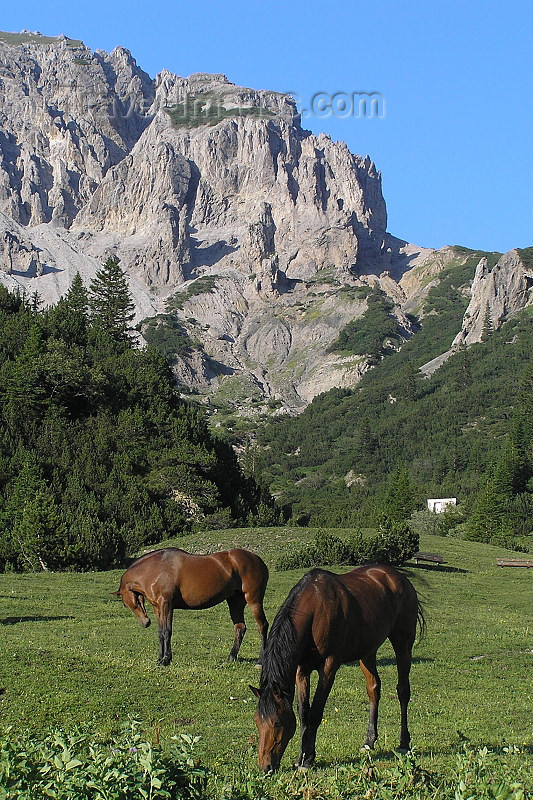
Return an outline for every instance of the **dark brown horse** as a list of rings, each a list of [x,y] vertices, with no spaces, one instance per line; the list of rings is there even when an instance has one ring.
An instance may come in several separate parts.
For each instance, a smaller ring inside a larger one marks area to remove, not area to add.
[[[283,754],[296,729],[293,701],[296,687],[298,709],[301,727],[301,747],[297,766],[308,767],[314,762],[316,734],[337,671],[342,664],[358,660],[366,680],[366,687],[370,702],[370,714],[365,745],[372,748],[377,738],[378,707],[380,696],[380,680],[376,665],[377,649],[388,637],[395,651],[398,675],[397,692],[401,708],[400,750],[409,749],[410,739],[407,722],[407,709],[410,696],[409,674],[411,665],[411,654],[418,622],[424,628],[423,612],[414,587],[404,575],[391,567],[379,565],[358,567],[347,574],[339,575],[320,569],[314,569],[307,573],[291,591],[275,618],[265,648],[260,689],[251,688],[259,700],[255,720],[259,733],[259,766],[267,772],[277,769]],[[318,685],[310,705],[310,674],[314,669],[318,672]]]
[[[268,579],[268,568],[259,556],[247,550],[238,549],[202,555],[194,555],[178,548],[166,548],[145,554],[135,561],[122,576],[119,589],[115,594],[120,596],[125,606],[135,614],[143,628],[151,624],[145,608],[145,598],[152,604],[158,621],[160,646],[158,664],[167,665],[172,661],[171,642],[173,609],[205,609],[226,601],[228,605],[235,632],[234,643],[229,657],[231,661],[235,661],[246,630],[244,611],[246,604],[250,607],[261,635],[261,661],[267,635],[268,623],[264,613],[263,600]]]

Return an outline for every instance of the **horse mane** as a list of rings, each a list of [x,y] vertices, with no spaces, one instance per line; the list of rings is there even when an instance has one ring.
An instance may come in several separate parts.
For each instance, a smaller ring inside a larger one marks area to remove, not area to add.
[[[295,607],[302,592],[309,582],[314,579],[317,570],[312,570],[305,575],[299,581],[292,589],[276,615],[269,632],[263,658],[262,670],[260,686],[261,694],[259,705],[259,712],[264,716],[270,716],[275,710],[275,706],[272,691],[264,691],[276,684],[284,696],[290,698],[294,689],[294,678],[299,654],[297,649],[298,633],[293,618]]]

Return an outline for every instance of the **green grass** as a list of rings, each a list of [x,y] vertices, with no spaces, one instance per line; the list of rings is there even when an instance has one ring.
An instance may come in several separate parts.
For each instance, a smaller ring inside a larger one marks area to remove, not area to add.
[[[141,630],[133,616],[110,593],[117,588],[121,572],[0,575],[0,686],[7,689],[0,702],[0,725],[13,725],[19,730],[45,731],[55,726],[87,725],[96,736],[109,734],[130,714],[142,718],[147,737],[160,732],[163,739],[180,732],[201,736],[198,756],[221,775],[255,769],[256,752],[255,701],[247,685],[259,683],[255,663],[260,641],[250,614],[239,663],[227,663],[233,629],[225,604],[206,611],[176,613],[173,639],[174,661],[169,668],[156,667],[157,627]],[[509,553],[503,549],[458,540],[426,536],[420,548],[444,554],[447,568],[413,567],[409,572],[426,605],[427,635],[414,649],[410,722],[413,743],[424,769],[450,772],[465,739],[475,748],[515,745],[523,751],[523,763],[533,777],[532,719],[533,697],[533,616],[531,605],[533,570],[497,568],[496,559]],[[367,722],[367,699],[362,676],[357,666],[344,666],[337,677],[317,740],[318,764],[325,776],[332,775],[339,766],[358,763]],[[197,533],[179,541],[184,548],[197,552],[244,545],[258,551],[271,566],[285,547],[313,539],[316,531],[293,529],[249,529]],[[386,643],[378,655],[383,686],[376,760],[385,765],[391,761],[399,737],[399,707],[395,695],[396,674],[390,647]],[[289,590],[306,570],[277,572],[272,568],[266,599],[266,615],[271,621]],[[289,746],[283,763],[287,770],[297,754],[297,735]]]

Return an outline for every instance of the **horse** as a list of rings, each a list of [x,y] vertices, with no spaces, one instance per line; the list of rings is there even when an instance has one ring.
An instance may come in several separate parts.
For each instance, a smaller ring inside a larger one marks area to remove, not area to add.
[[[411,744],[407,721],[407,709],[410,698],[409,676],[417,625],[422,633],[425,626],[423,611],[415,589],[406,576],[392,567],[381,565],[366,565],[345,574],[337,574],[321,569],[312,569],[295,585],[275,617],[264,652],[260,689],[249,686],[259,700],[254,718],[259,734],[258,764],[267,773],[278,768],[285,749],[296,732],[296,719],[293,709],[295,689],[301,730],[301,744],[297,767],[308,768],[314,763],[317,730],[337,672],[342,664],[358,661],[364,675],[370,704],[370,711],[365,746],[372,749],[378,735],[377,725],[381,683],[376,664],[377,650],[388,637],[394,649],[398,674],[397,693],[401,709],[400,750],[406,752]],[[310,705],[310,674],[314,669],[319,673],[316,691]]]
[[[159,652],[158,663],[165,666],[172,661],[171,641],[173,609],[205,609],[226,601],[234,627],[234,643],[229,655],[230,662],[236,660],[246,629],[244,610],[247,603],[258,626],[261,638],[260,665],[267,637],[268,624],[264,611],[263,602],[269,574],[267,566],[257,554],[244,549],[236,549],[208,554],[196,555],[177,548],[166,548],[147,553],[134,561],[121,577],[119,590],[113,593],[121,598],[124,605],[134,613],[144,629],[151,624],[145,608],[145,598],[152,604],[158,621],[159,637]]]

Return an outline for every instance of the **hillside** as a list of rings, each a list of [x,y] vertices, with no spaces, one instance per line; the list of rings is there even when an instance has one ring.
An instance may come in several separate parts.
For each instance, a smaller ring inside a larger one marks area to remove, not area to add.
[[[531,359],[533,337],[532,312],[528,307],[495,330],[487,323],[479,342],[450,351],[449,344],[460,324],[468,303],[468,272],[474,262],[498,262],[498,255],[472,253],[470,262],[450,269],[428,293],[422,307],[421,330],[397,352],[391,353],[362,378],[358,391],[334,390],[319,397],[296,419],[277,420],[259,431],[255,456],[257,474],[261,473],[280,502],[290,507],[295,519],[312,520],[312,524],[367,524],[376,518],[390,475],[400,463],[408,468],[417,507],[424,508],[428,497],[458,497],[463,519],[472,512],[480,492],[516,430],[521,430],[525,474],[531,476]],[[531,486],[525,477],[520,492],[522,508],[507,509],[508,519],[515,515],[523,521],[516,529],[531,534]]]

